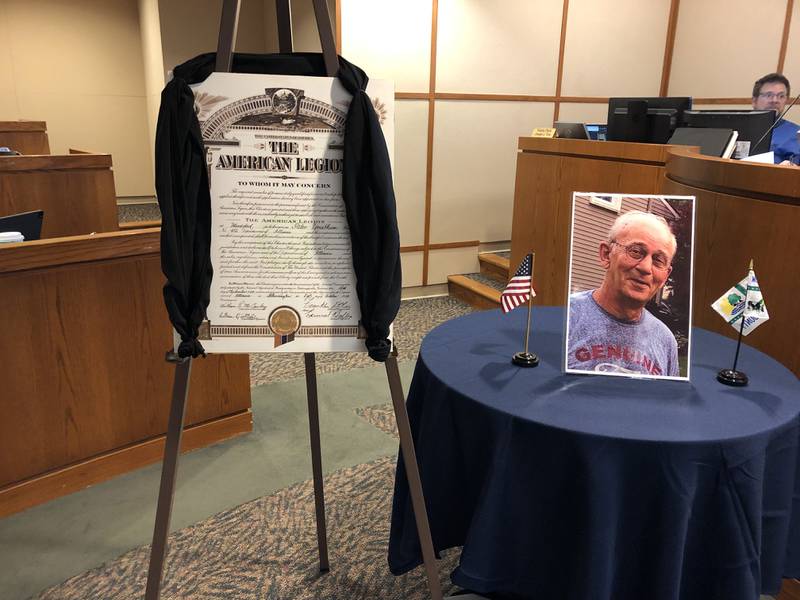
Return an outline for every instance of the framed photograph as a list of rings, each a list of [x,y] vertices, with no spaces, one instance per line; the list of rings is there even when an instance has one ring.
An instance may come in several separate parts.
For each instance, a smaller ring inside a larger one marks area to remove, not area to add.
[[[569,373],[688,380],[690,367],[694,222],[694,197],[683,196],[608,194],[575,192],[573,196],[570,247],[568,304],[566,321],[565,370]],[[606,208],[610,204],[620,207],[618,211]]]

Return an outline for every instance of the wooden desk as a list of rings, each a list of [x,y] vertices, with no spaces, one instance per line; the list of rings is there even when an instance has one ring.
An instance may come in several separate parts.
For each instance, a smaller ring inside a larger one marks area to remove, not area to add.
[[[734,338],[736,332],[708,307],[733,284],[744,277],[750,258],[754,260],[755,269],[771,319],[746,337],[745,342],[776,358],[800,377],[800,320],[797,316],[797,300],[800,284],[800,169],[716,158],[700,155],[681,147],[674,147],[669,152],[660,192],[667,194],[696,196],[695,266],[694,285],[694,324]]]
[[[172,344],[172,332],[162,300],[163,275],[160,270],[159,228],[4,245],[0,250],[0,358],[3,368],[0,431],[0,517],[161,459],[175,367],[164,361],[165,352]],[[204,446],[252,429],[248,355],[212,355],[194,362],[183,446],[183,450]]]
[[[539,303],[547,305],[566,304],[571,196],[574,191],[697,195],[694,295],[694,324],[732,337],[736,333],[709,308],[709,304],[744,276],[751,256],[755,261],[756,271],[772,321],[756,330],[745,341],[771,355],[800,376],[800,321],[793,310],[798,287],[800,244],[800,169],[714,158],[697,154],[691,147],[577,140],[520,138],[512,229],[512,269],[531,248],[536,251],[534,278]]]
[[[45,211],[41,239],[119,230],[111,156],[107,154],[72,154],[66,155],[32,156],[13,156],[0,158],[0,216],[41,209]]]
[[[49,142],[44,121],[0,121],[0,146],[5,146],[17,151],[24,155],[50,155]]]

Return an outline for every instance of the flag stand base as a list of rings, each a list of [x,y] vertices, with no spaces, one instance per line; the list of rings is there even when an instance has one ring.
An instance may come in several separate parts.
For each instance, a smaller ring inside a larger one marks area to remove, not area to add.
[[[534,354],[526,352],[519,352],[514,355],[512,359],[512,363],[518,366],[525,367],[535,367],[539,365],[539,358]]]
[[[722,369],[717,375],[717,380],[725,385],[741,387],[748,385],[748,376],[743,372],[731,369]]]

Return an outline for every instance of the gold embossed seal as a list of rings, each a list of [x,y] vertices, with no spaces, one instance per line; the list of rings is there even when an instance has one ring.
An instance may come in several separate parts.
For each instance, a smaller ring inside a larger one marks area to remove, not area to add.
[[[268,320],[269,325],[274,334],[275,343],[275,347],[288,343],[294,340],[294,334],[299,330],[301,322],[299,313],[293,308],[289,306],[279,306],[270,313]]]

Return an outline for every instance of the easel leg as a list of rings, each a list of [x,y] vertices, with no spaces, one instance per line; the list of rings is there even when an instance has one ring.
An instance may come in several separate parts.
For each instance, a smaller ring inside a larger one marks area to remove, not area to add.
[[[175,375],[163,463],[155,524],[151,549],[145,600],[159,600],[161,583],[174,496],[174,490],[186,402],[188,393],[192,359],[187,358],[176,363]]]
[[[304,353],[306,380],[312,464],[318,545],[320,560],[320,572],[329,572],[325,510],[322,467],[318,400],[314,353]]]
[[[427,512],[425,505],[419,470],[409,421],[403,393],[396,356],[392,355],[386,361],[386,368],[392,400],[400,438],[400,445],[405,467],[425,568],[432,600],[442,600],[442,594],[435,557]]]

